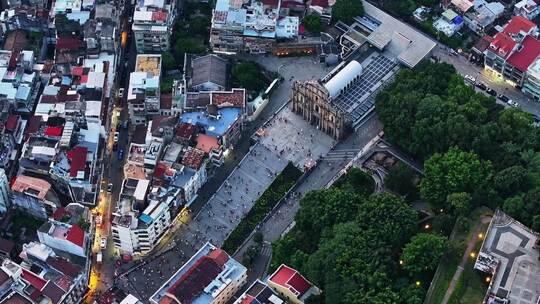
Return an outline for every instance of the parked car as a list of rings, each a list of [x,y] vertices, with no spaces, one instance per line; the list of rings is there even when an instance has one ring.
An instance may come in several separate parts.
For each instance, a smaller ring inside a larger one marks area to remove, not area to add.
[[[509,98],[502,94],[498,94],[498,99],[504,102],[508,102],[509,100]]]
[[[517,101],[514,101],[510,99],[510,100],[507,101],[507,104],[511,106],[512,107],[513,107],[517,108],[519,105]]]
[[[114,141],[115,143],[119,141],[119,132],[115,132],[114,135]]]
[[[107,189],[108,192],[111,193],[113,189],[113,184],[111,183],[109,183]]]
[[[124,156],[124,151],[125,150],[121,149],[119,150],[118,150],[117,154],[117,158],[119,161],[123,160]]]
[[[476,83],[476,87],[481,90],[484,91],[488,88],[487,87],[485,84],[478,82],[480,83]]]
[[[487,88],[486,91],[486,93],[492,96],[497,96],[497,92],[491,88]]]
[[[464,78],[469,81],[473,83],[477,82],[476,81],[476,80],[473,76],[469,75],[465,75]]]
[[[119,88],[118,91],[118,98],[123,98],[124,88]]]
[[[100,242],[100,248],[102,249],[106,249],[107,243],[107,238],[105,237],[101,237]]]

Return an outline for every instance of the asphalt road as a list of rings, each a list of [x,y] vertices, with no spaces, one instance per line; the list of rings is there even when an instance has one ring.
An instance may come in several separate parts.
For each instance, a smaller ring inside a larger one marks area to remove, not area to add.
[[[442,61],[451,64],[456,68],[457,72],[463,75],[470,75],[476,78],[476,82],[480,82],[513,100],[518,102],[521,109],[535,115],[540,116],[540,102],[536,102],[519,90],[502,80],[491,75],[482,67],[469,62],[464,56],[458,55],[453,55],[448,52],[447,48],[439,44],[438,44],[432,54]],[[505,105],[508,104],[498,100],[498,103]]]

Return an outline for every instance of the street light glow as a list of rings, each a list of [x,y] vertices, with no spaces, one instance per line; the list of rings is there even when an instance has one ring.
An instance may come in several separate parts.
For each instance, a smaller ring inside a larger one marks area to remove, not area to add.
[[[475,252],[471,252],[470,255],[471,258],[475,258],[476,257],[476,253]]]
[[[418,288],[421,284],[421,282],[420,281],[416,281],[416,285]]]

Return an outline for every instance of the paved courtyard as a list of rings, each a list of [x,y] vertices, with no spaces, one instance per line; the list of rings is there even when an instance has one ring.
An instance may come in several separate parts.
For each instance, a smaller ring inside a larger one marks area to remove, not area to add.
[[[310,125],[285,107],[263,128],[259,143],[255,144],[249,152],[210,199],[202,210],[186,223],[178,222],[177,232],[173,237],[166,237],[166,245],[161,253],[152,258],[147,259],[138,266],[121,275],[117,282],[122,289],[143,299],[148,298],[201,246],[208,241],[220,247],[226,238],[234,229],[260,196],[290,161],[302,169],[307,160],[316,160],[329,151],[334,142],[330,137]]]
[[[282,158],[292,162],[297,168],[303,169],[307,162],[313,161],[328,153],[329,149],[336,143],[328,135],[310,125],[298,115],[294,114],[290,108],[288,106],[278,113],[275,118],[258,132],[261,144],[268,148],[271,152],[279,154]]]

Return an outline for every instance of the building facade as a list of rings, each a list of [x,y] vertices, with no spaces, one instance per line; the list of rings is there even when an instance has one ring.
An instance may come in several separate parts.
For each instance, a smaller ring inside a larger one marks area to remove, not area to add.
[[[322,84],[317,81],[313,81],[299,82],[297,81],[293,84],[292,93],[293,112],[299,115],[304,119],[324,132],[336,139],[341,139],[346,135],[351,125],[351,121],[348,114],[342,111],[332,104],[332,100],[328,91]]]
[[[170,0],[138,0],[136,3],[133,19],[132,29],[134,34],[137,51],[139,53],[160,53],[167,50],[170,44],[170,36],[176,13],[176,1]]]
[[[7,176],[4,170],[0,168],[0,214],[4,214],[8,210],[11,205],[11,198],[9,184]]]

